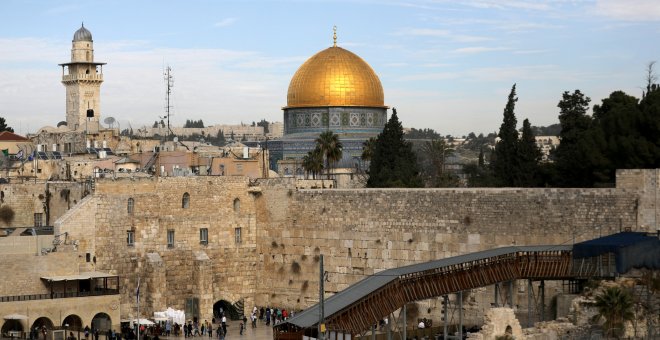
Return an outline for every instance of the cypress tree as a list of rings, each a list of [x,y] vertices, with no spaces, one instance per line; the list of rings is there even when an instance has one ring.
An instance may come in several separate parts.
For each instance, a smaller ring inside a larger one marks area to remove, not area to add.
[[[514,84],[508,97],[508,100],[503,113],[503,120],[498,135],[500,140],[496,145],[492,158],[491,165],[496,182],[501,186],[513,186],[519,176],[518,151],[518,132],[516,128],[517,122],[514,111],[515,107],[515,103],[518,99],[516,96],[516,84]]]
[[[398,119],[396,109],[393,109],[392,115],[388,122],[385,126],[383,132],[378,135],[375,144],[369,170],[369,178],[367,183],[367,187],[421,187],[422,183],[419,174],[417,163],[417,158],[410,143],[404,140],[402,126]]]
[[[587,139],[589,138],[589,131],[592,120],[587,114],[590,102],[590,98],[582,94],[580,90],[575,90],[572,94],[567,91],[563,93],[562,98],[557,105],[560,110],[559,119],[561,127],[561,131],[559,135],[561,141],[554,154],[555,161],[558,177],[556,181],[559,186],[566,187],[591,187],[593,184],[592,166],[587,161],[590,157],[589,153],[597,152],[594,149],[589,150]]]
[[[525,119],[523,122],[522,134],[518,144],[519,177],[516,179],[516,183],[513,185],[524,187],[533,187],[538,185],[540,172],[540,168],[539,163],[541,159],[541,152],[536,142],[529,120]]]

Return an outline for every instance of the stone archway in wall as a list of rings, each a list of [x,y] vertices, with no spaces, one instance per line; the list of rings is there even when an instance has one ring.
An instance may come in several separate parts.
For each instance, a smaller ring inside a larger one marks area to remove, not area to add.
[[[92,321],[92,325],[91,328],[95,330],[98,329],[101,333],[106,331],[112,328],[112,321],[109,315],[101,312],[102,313],[98,313],[93,317]]]
[[[223,313],[226,315],[227,319],[232,320],[236,320],[240,319],[240,316],[243,309],[239,310],[236,305],[226,300],[219,300],[214,303],[213,308],[213,314],[217,322],[217,320],[221,319]]]
[[[54,326],[53,322],[47,317],[39,317],[31,324],[31,329],[38,329],[38,338],[39,340],[43,339],[48,340],[52,337],[51,331],[53,330]]]
[[[4,322],[1,328],[1,333],[4,337],[5,336],[11,331],[12,332],[25,332],[24,327],[20,320],[15,320],[11,319],[13,320],[4,320]]]
[[[62,327],[69,331],[81,331],[85,328],[82,324],[82,320],[78,315],[72,314],[64,318],[62,322]]]

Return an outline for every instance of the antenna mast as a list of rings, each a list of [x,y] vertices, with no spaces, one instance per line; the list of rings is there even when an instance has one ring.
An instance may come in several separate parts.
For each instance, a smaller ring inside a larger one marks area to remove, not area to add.
[[[166,105],[165,110],[166,108],[167,127],[168,131],[167,132],[168,140],[171,133],[170,122],[170,111],[172,107],[170,104],[170,97],[174,81],[171,72],[171,67],[168,65],[164,73],[164,78],[166,85]]]

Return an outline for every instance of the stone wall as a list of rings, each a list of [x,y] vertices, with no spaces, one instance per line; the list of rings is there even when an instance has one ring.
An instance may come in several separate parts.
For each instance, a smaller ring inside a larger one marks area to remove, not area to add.
[[[214,303],[222,299],[233,302],[243,299],[253,304],[256,264],[255,252],[257,225],[254,211],[254,195],[250,193],[249,180],[244,177],[169,177],[159,178],[104,180],[98,181],[94,197],[57,225],[58,232],[67,231],[83,248],[88,245],[96,258],[96,270],[119,274],[122,294],[122,309],[126,317],[135,316],[134,299],[137,277],[141,278],[141,289],[144,293],[142,301],[141,314],[146,317],[170,307],[183,310],[187,298],[199,298],[201,316],[209,318]],[[208,244],[200,242],[200,228],[208,229]],[[182,208],[184,192],[190,195],[189,208]],[[134,245],[127,245],[127,232],[134,233]],[[174,244],[168,247],[168,231],[174,231]],[[133,213],[128,212],[128,199],[133,199]],[[240,240],[236,240],[236,228],[240,228]]]
[[[49,293],[49,289],[45,282],[41,279],[43,277],[78,274],[78,269],[76,265],[78,258],[78,254],[71,252],[55,252],[43,256],[20,254],[3,254],[0,263],[0,273],[2,273],[2,284],[0,284],[0,296],[28,295]]]
[[[79,202],[87,193],[84,183],[72,182],[42,182],[32,182],[5,184],[0,185],[0,205],[10,207],[14,212],[14,220],[10,223],[5,223],[0,220],[0,227],[25,227],[34,226],[35,220],[34,214],[38,213],[42,214],[42,225],[51,225],[68,210]]]
[[[120,330],[120,320],[119,295],[108,295],[102,296],[56,299],[49,299],[26,301],[0,302],[0,315],[17,314],[27,316],[28,320],[21,320],[24,331],[28,331],[34,322],[39,318],[45,317],[52,322],[53,326],[58,327],[62,325],[67,316],[75,315],[81,319],[83,327],[87,325],[92,327],[92,320],[98,313],[105,313],[110,317],[111,323],[111,327],[116,330]],[[0,320],[1,323],[6,320]]]
[[[648,203],[639,201],[650,198],[637,193],[651,184],[639,181],[637,174],[622,174],[624,189],[407,189],[297,190],[295,178],[259,180],[256,187],[245,177],[217,177],[213,176],[99,180],[93,197],[86,199],[56,224],[56,232],[69,231],[72,244],[77,244],[81,253],[90,252],[97,259],[94,269],[120,275],[122,318],[135,317],[134,294],[138,276],[143,288],[142,317],[170,307],[183,310],[188,298],[199,298],[201,317],[210,319],[214,302],[221,300],[235,302],[243,299],[247,310],[254,305],[302,309],[318,301],[318,258],[323,253],[329,282],[325,284],[327,296],[341,290],[369,275],[389,268],[509,245],[568,244],[616,232],[624,228],[640,231],[651,230],[638,208]],[[469,293],[465,301],[472,319],[481,318],[493,293],[484,287]],[[421,317],[439,314],[442,305],[436,300],[418,303]],[[526,304],[526,281],[515,285],[514,305]],[[558,290],[546,284],[546,307]],[[208,229],[208,244],[200,243],[200,228]],[[190,208],[182,208],[182,198],[185,192],[190,194]],[[174,243],[170,248],[167,236],[170,230],[174,232]],[[127,245],[128,232],[134,233],[135,244]],[[235,228],[241,228],[241,241],[236,243]],[[134,200],[133,214],[128,212],[128,199]]]
[[[639,199],[637,223],[643,230],[652,231],[660,230],[658,223],[660,216],[660,212],[658,209],[659,192],[660,174],[660,169],[625,169],[616,171],[616,185],[618,189],[634,192],[638,195]]]
[[[375,189],[349,190],[295,190],[271,180],[261,183],[264,193],[258,199],[258,219],[264,230],[257,249],[264,260],[257,281],[267,283],[257,287],[257,304],[283,306],[288,309],[302,309],[318,301],[318,255],[324,254],[325,269],[329,274],[325,287],[327,295],[340,291],[368,275],[390,268],[504,246],[517,245],[568,244],[619,231],[622,226],[637,230],[646,230],[637,226],[637,195],[631,191],[612,189]],[[466,311],[466,320],[477,323],[492,300],[493,292],[487,289],[472,291],[466,305],[472,304],[474,308]],[[420,303],[420,317],[440,315],[441,304],[437,300]],[[514,305],[526,306],[526,280],[516,284]],[[546,284],[546,307],[559,288]]]

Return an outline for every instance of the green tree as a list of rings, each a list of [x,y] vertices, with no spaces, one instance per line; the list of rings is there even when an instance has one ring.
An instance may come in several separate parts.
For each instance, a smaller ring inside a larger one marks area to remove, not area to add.
[[[216,139],[216,144],[219,146],[225,146],[226,144],[226,139],[225,139],[223,130],[218,130],[217,136]]]
[[[321,152],[323,156],[325,163],[325,167],[328,178],[330,177],[330,169],[333,164],[341,159],[343,154],[343,146],[339,139],[338,135],[329,130],[322,133],[317,137],[316,142],[317,147]]]
[[[437,132],[430,128],[420,129],[411,128],[405,135],[406,140],[417,139],[438,139],[442,137],[437,133]]]
[[[646,168],[658,163],[658,149],[654,142],[658,137],[647,134],[648,126],[659,118],[645,115],[641,109],[637,98],[626,94],[621,91],[615,91],[599,105],[594,106],[594,126],[592,127],[593,145],[601,151],[600,158],[590,160],[593,166],[596,185],[614,185],[616,169]]]
[[[404,140],[402,126],[398,119],[396,109],[393,109],[392,115],[382,132],[378,135],[372,157],[369,170],[369,178],[367,183],[367,187],[421,187],[422,183],[420,178],[415,154],[410,143]]]
[[[265,134],[269,133],[269,122],[264,119],[263,118],[260,122],[256,123],[256,126],[260,126],[264,128],[264,132]]]
[[[444,139],[434,139],[424,143],[422,150],[428,158],[431,166],[430,175],[431,180],[434,187],[441,186],[446,186],[452,182],[452,176],[446,176],[445,169],[445,165],[446,159],[454,153],[455,149],[446,143]]]
[[[4,117],[0,117],[0,132],[6,131],[14,133],[14,129],[10,127],[6,124],[6,121]]]
[[[535,137],[528,119],[523,120],[523,127],[521,137],[518,144],[518,171],[519,175],[516,179],[515,186],[526,187],[531,187],[538,186],[539,183],[540,169],[539,163],[542,155],[540,150],[536,143]]]
[[[503,120],[498,135],[500,139],[497,143],[491,161],[491,166],[494,176],[500,186],[511,186],[515,185],[515,179],[519,177],[518,150],[518,132],[516,128],[517,122],[514,111],[516,102],[518,99],[516,96],[516,84],[514,84],[508,97],[508,100],[503,113]]]
[[[618,286],[608,288],[595,298],[598,311],[597,320],[604,318],[605,320],[604,329],[607,336],[614,336],[619,337],[623,335],[624,327],[626,321],[633,320],[634,316],[633,309],[633,300],[631,294]]]
[[[370,161],[372,157],[376,142],[376,138],[374,137],[370,137],[369,139],[363,142],[362,152],[361,157],[361,159],[366,161]]]
[[[308,154],[303,157],[302,164],[303,167],[308,174],[312,174],[312,178],[316,180],[316,175],[322,174],[323,166],[323,154],[320,148],[317,147],[313,150],[309,151]]]
[[[590,98],[582,94],[580,90],[575,90],[572,94],[566,91],[562,94],[562,98],[557,105],[560,110],[559,119],[561,127],[561,131],[559,135],[561,141],[554,153],[555,165],[557,173],[556,185],[563,187],[589,187],[593,186],[593,167],[588,161],[596,150],[594,150],[593,145],[589,140],[591,137],[589,132],[592,122],[592,118],[586,114],[589,108]]]

